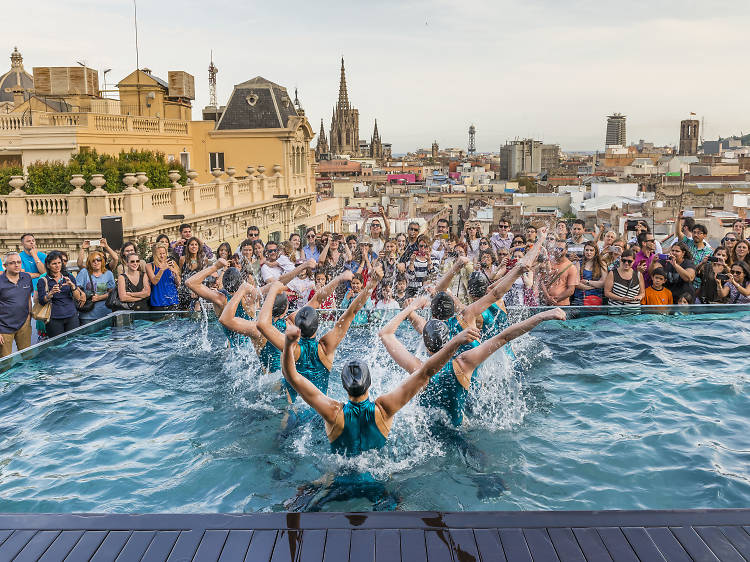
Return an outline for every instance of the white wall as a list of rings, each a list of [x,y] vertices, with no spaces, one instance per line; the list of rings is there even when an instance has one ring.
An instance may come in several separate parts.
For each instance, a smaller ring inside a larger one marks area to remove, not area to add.
[[[603,196],[635,197],[638,193],[638,184],[634,183],[591,183],[591,190],[592,198]]]

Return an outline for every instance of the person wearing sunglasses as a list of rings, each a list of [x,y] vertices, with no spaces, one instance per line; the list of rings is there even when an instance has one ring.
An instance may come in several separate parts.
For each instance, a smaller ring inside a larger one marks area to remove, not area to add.
[[[19,351],[30,346],[32,333],[30,313],[31,309],[31,298],[33,294],[33,285],[31,275],[22,270],[23,262],[18,252],[9,252],[4,258],[6,270],[0,277],[0,358],[11,354],[14,340]]]
[[[79,317],[81,325],[103,317],[111,312],[106,306],[106,300],[111,290],[115,289],[115,280],[112,272],[105,268],[105,258],[103,253],[98,251],[91,251],[88,255],[86,262],[86,267],[80,270],[76,278],[76,285],[83,290],[93,303],[93,309],[80,311]]]
[[[314,259],[318,262],[320,255],[320,251],[318,248],[316,241],[317,235],[315,229],[311,228],[306,231],[305,236],[305,245],[303,249],[305,259]]]
[[[729,271],[729,276],[727,280],[723,281],[717,278],[717,282],[719,286],[719,291],[729,304],[750,304],[750,265],[741,261],[732,265]]]
[[[501,219],[498,223],[496,232],[491,236],[490,240],[492,247],[495,251],[499,251],[501,249],[510,250],[512,245],[513,237],[510,227],[510,222],[505,219]],[[480,244],[480,251],[481,249],[481,242]]]
[[[734,232],[730,232],[723,238],[720,245],[726,248],[727,254],[728,255],[727,264],[731,264],[731,257],[734,249],[739,239]]]
[[[118,276],[117,283],[118,296],[120,300],[129,310],[138,311],[150,311],[149,300],[151,293],[151,286],[148,278],[142,265],[140,257],[135,253],[126,255],[124,264],[126,269]]]
[[[260,269],[261,277],[265,285],[278,279],[283,275],[292,271],[296,267],[286,255],[281,254],[277,243],[270,241],[265,246],[264,254],[265,260]],[[315,259],[317,263],[317,258],[306,258],[309,259]]]
[[[407,228],[407,237],[406,246],[400,260],[403,263],[408,263],[410,260],[413,254],[419,250],[418,240],[420,229],[419,223],[415,222],[410,222]]]
[[[642,273],[632,267],[635,259],[633,250],[625,250],[620,257],[620,265],[608,273],[604,286],[604,293],[607,298],[611,307],[610,314],[636,314],[640,312],[641,302],[645,295],[645,282]]]

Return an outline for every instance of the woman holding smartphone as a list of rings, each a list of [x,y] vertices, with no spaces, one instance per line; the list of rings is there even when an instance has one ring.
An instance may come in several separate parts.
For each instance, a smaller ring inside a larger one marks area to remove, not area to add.
[[[86,297],[84,292],[77,286],[71,275],[64,270],[61,252],[52,250],[45,259],[46,276],[39,279],[37,286],[37,299],[40,304],[51,303],[51,311],[50,318],[46,326],[46,332],[49,337],[53,337],[79,327],[79,314],[74,301],[85,301]]]
[[[178,265],[172,258],[168,256],[168,249],[166,244],[159,243],[155,245],[153,256],[153,263],[147,265],[147,273],[152,289],[150,297],[150,301],[151,309],[155,311],[177,310],[179,299],[177,290],[180,284],[180,271]]]

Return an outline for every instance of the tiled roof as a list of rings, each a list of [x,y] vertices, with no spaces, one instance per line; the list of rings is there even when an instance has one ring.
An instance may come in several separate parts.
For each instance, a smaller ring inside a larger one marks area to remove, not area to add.
[[[286,89],[261,77],[257,77],[235,86],[225,110],[216,127],[219,130],[246,129],[282,128],[287,127],[289,117],[298,115]]]

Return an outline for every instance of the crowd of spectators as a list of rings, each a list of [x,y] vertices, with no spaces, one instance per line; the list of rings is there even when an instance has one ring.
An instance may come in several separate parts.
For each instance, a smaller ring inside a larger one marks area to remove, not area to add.
[[[106,315],[112,310],[197,310],[201,303],[186,281],[221,257],[252,284],[263,286],[306,264],[286,286],[290,311],[304,306],[314,294],[340,273],[351,270],[353,277],[323,302],[323,309],[345,308],[366,286],[373,269],[382,266],[383,276],[353,323],[364,325],[377,310],[402,308],[407,300],[435,286],[440,278],[451,272],[448,290],[460,300],[469,302],[468,277],[478,271],[491,283],[503,277],[536,241],[538,225],[530,224],[514,233],[508,220],[502,220],[486,234],[477,221],[465,221],[461,232],[451,234],[448,220],[439,219],[429,233],[416,222],[408,223],[407,232],[391,236],[391,226],[381,207],[359,235],[308,230],[302,235],[294,233],[287,241],[261,240],[258,226],[247,228],[247,237],[235,250],[225,241],[214,250],[194,236],[190,225],[181,225],[177,241],[161,233],[144,260],[133,242],[125,242],[117,253],[105,240],[83,242],[76,262],[77,272],[74,276],[65,251],[38,252],[33,233],[22,236],[19,252],[5,254],[0,279],[0,343],[3,357],[10,353],[14,341],[19,350],[28,346],[35,330],[41,338],[55,336]],[[627,239],[601,226],[588,233],[582,220],[560,221],[548,233],[540,259],[515,282],[504,298],[506,306],[609,306],[610,314],[636,313],[642,305],[750,303],[750,250],[743,221],[738,220],[715,249],[707,241],[707,228],[690,217],[681,217],[676,226],[676,239],[666,251],[644,220],[634,225],[635,237]],[[47,322],[30,319],[33,304],[51,305]],[[202,282],[221,291],[225,266]]]

